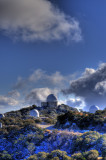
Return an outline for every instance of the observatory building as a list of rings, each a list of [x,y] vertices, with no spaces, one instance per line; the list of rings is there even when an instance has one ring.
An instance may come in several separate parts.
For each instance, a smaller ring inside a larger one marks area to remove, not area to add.
[[[31,109],[29,115],[33,117],[38,118],[39,116],[39,111],[35,109],[32,110]]]
[[[41,107],[47,108],[48,107],[52,108],[53,107],[57,107],[58,103],[56,96],[54,94],[50,94],[50,96],[49,94],[46,100],[46,102],[42,102],[41,105]]]

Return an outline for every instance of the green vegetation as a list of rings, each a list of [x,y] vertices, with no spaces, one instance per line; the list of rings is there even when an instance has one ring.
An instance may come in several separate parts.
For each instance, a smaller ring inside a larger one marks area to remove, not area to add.
[[[12,156],[10,154],[9,155],[7,151],[3,151],[3,153],[0,153],[0,160],[12,160]]]
[[[80,129],[88,129],[90,127],[94,128],[98,126],[98,129],[102,129],[100,130],[104,131],[102,130],[106,131],[105,128],[106,126],[103,124],[106,124],[106,110],[100,111],[100,110],[95,113],[96,114],[88,113],[84,113],[80,112],[70,111],[64,114],[58,116],[57,118],[57,122],[56,127],[64,127],[64,126],[67,121],[70,123],[70,127],[74,122]]]
[[[49,114],[47,117],[47,112],[45,112],[45,115],[41,114],[42,118],[32,118],[25,117],[23,108],[22,110],[14,112],[8,113],[10,115],[0,119],[0,121],[3,125],[3,128],[0,129],[0,160],[17,160],[21,159],[32,160],[91,160],[96,160],[99,155],[104,158],[102,160],[106,160],[106,134],[101,135],[100,133],[95,131],[91,131],[83,133],[70,132],[67,130],[62,130],[54,129],[53,131],[46,129],[42,129],[37,126],[37,123],[41,123],[52,124],[56,122],[57,112],[56,112],[54,117]],[[93,123],[93,127],[98,125],[103,127],[105,123],[105,117],[104,119],[106,112],[104,111],[97,111],[95,114],[83,113],[76,111],[68,111],[67,113],[60,115],[58,115],[56,126],[60,128],[67,122],[69,122],[69,125],[75,123],[77,124],[79,128],[84,129]],[[29,110],[30,109],[26,108],[25,111]],[[87,121],[84,120],[87,119]],[[60,114],[60,110],[59,113]]]
[[[8,134],[12,132],[17,132],[21,130],[22,129],[26,129],[30,128],[28,129],[35,127],[36,127],[36,125],[35,120],[31,119],[23,119],[16,117],[17,118],[13,117],[5,117],[0,120],[0,121],[3,125],[3,127],[4,128],[0,129],[0,134]]]
[[[71,157],[67,155],[67,153],[63,151],[59,150],[55,150],[50,153],[41,152],[32,156],[31,156],[26,160],[97,160],[98,156],[99,156],[98,151],[94,150],[92,150],[87,152],[79,153],[81,152],[73,154]]]

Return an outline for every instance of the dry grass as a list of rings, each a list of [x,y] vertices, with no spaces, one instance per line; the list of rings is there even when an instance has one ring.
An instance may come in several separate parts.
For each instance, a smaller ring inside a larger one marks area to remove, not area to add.
[[[82,135],[82,133],[78,132],[74,132],[73,130],[69,131],[68,129],[64,130],[56,130],[56,132],[61,134],[68,135]],[[51,133],[54,129],[51,127],[54,125],[48,125],[44,124],[46,125],[42,124],[37,124],[37,127],[39,127],[43,129],[46,129],[46,132]],[[51,129],[50,130],[50,128],[51,128]]]
[[[71,131],[67,130],[61,130],[57,132],[68,135],[82,135],[82,133],[72,131],[71,129]]]
[[[102,157],[98,157],[98,159],[96,160],[102,160],[104,158]]]
[[[54,126],[52,125],[40,124],[37,124],[37,126],[43,129],[44,129]]]

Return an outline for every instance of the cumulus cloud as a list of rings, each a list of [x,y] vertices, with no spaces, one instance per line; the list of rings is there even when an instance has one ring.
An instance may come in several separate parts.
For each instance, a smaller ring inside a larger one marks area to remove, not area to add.
[[[85,69],[85,71],[83,75],[79,78],[77,80],[73,80],[70,85],[71,86],[67,89],[63,90],[63,93],[67,95],[70,94],[75,94],[76,96],[84,98],[85,101],[88,106],[92,105],[93,104],[98,105],[100,107],[105,107],[106,105],[106,63],[104,63],[100,65],[96,70],[92,69]]]
[[[95,91],[96,91],[101,95],[102,95],[106,94],[106,81],[100,81],[102,82],[98,82],[95,86]]]
[[[55,73],[51,74],[47,74],[46,71],[39,69],[35,70],[29,77],[29,81],[32,82],[36,83],[36,82],[40,81],[42,83],[47,83],[49,86],[49,84],[52,85],[57,85],[58,83],[58,85],[63,83],[64,80],[65,82],[65,78],[60,72],[56,71]]]
[[[56,95],[61,92],[61,88],[64,88],[64,86],[68,86],[70,83],[70,79],[74,79],[76,76],[76,74],[68,75],[64,75],[57,71],[53,73],[47,73],[45,70],[39,69],[35,70],[34,70],[32,74],[25,78],[19,77],[16,84],[14,86],[15,91],[20,90],[20,92],[24,94],[25,99],[23,103],[25,104],[23,105],[30,105],[35,104],[40,105],[41,103],[41,101],[45,101],[47,96],[52,93]]]
[[[95,73],[96,70],[91,68],[86,68],[84,73],[82,74],[84,78],[85,77],[89,76],[94,73]]]
[[[66,38],[77,42],[81,40],[82,38],[81,34],[81,30],[79,26],[79,22],[73,18],[68,16],[53,5],[50,1],[46,0],[0,0],[0,30],[4,32],[5,34],[13,37],[16,39],[21,39],[24,41],[35,41],[40,40],[45,41],[60,40]]]
[[[27,103],[31,104],[35,104],[40,105],[41,103],[41,102],[45,101],[48,95],[52,93],[54,93],[56,95],[58,91],[59,90],[53,89],[55,90],[51,90],[50,88],[34,88],[36,89],[32,89],[29,94],[26,95],[25,100]]]
[[[71,107],[77,108],[81,109],[81,108],[85,107],[85,103],[83,99],[79,98],[67,98],[69,97],[65,98],[64,100],[59,100],[59,104],[65,104]]]
[[[0,95],[0,111],[1,113],[8,112],[6,111],[17,109],[15,108],[20,107],[20,98],[19,100],[20,96],[20,93],[18,91],[14,90],[13,90],[9,92],[5,95]]]
[[[69,84],[70,82],[69,83],[70,78],[73,79],[76,77],[76,74],[70,75],[65,75],[67,76],[62,75],[59,71],[54,72],[56,73],[49,74],[45,71],[41,69],[39,69],[35,70],[31,75],[28,76],[30,77],[24,78],[19,77],[16,84],[14,85],[14,89],[22,89],[27,87],[32,86],[36,84],[38,87],[40,84],[41,89],[43,87],[56,88],[54,87],[61,88],[62,88],[67,84],[65,83]]]
[[[18,90],[16,89],[21,89],[25,88],[28,82],[28,80],[26,79],[21,78],[23,77],[18,77],[16,84],[13,86],[13,89]]]
[[[18,91],[14,90],[11,91],[7,93],[9,94],[7,96],[14,98],[16,98],[16,99],[20,97],[20,93]]]
[[[80,99],[74,99],[70,98],[72,99],[67,100],[66,103],[68,105],[71,107],[80,108],[84,107],[85,105],[84,101]]]
[[[12,106],[16,106],[18,103],[18,101],[17,100],[13,98],[0,95],[0,107]]]

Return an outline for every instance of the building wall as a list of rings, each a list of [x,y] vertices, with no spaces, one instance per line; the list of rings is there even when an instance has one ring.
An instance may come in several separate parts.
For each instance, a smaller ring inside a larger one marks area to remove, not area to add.
[[[41,107],[57,107],[57,102],[42,102],[41,105]]]
[[[57,102],[47,102],[47,106],[50,107],[57,107]]]
[[[47,107],[47,102],[41,102],[41,107]]]

